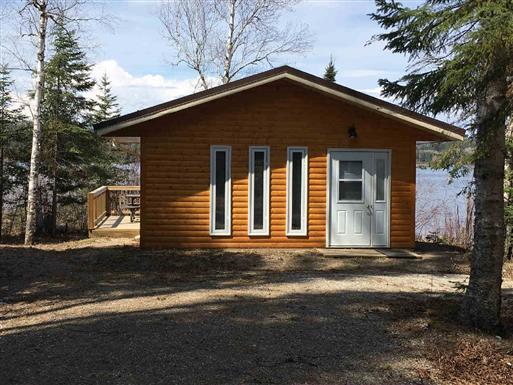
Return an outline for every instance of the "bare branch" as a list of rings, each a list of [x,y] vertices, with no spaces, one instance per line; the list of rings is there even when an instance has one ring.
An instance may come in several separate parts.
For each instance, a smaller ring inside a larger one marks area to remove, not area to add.
[[[205,79],[215,77],[226,83],[236,77],[255,69],[260,65],[271,66],[276,58],[283,55],[304,53],[311,48],[311,36],[306,25],[284,25],[280,22],[285,12],[289,12],[298,1],[288,0],[213,0],[209,2],[198,0],[178,0],[165,2],[161,7],[160,18],[166,39],[175,50],[176,60],[175,65],[184,64],[198,73],[203,88],[208,88],[209,84]]]

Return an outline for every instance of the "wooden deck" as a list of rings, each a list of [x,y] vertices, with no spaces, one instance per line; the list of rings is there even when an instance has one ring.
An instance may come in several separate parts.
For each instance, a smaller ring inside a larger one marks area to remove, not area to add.
[[[128,238],[137,237],[140,233],[140,228],[139,217],[134,222],[130,222],[130,215],[110,215],[101,221],[95,228],[90,230],[90,237],[95,237]]]
[[[139,214],[134,222],[130,222],[130,213],[140,214],[139,206],[140,204],[140,186],[102,186],[87,194],[88,215],[88,229],[90,237],[106,237],[123,238],[128,237],[132,238],[138,236],[140,232]],[[137,197],[134,203],[134,196]]]

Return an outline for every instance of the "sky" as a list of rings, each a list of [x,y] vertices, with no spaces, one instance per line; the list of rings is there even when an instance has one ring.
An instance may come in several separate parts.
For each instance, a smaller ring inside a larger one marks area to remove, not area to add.
[[[122,112],[126,113],[195,92],[196,74],[182,66],[173,66],[170,62],[174,57],[173,50],[164,37],[158,17],[159,0],[145,1],[110,0],[105,3],[105,11],[113,20],[110,27],[98,25],[89,28],[87,36],[88,58],[94,64],[93,75],[97,80],[106,72],[112,83],[113,94],[117,95]],[[373,35],[381,31],[376,23],[370,20],[368,14],[375,9],[374,0],[311,0],[301,2],[292,13],[286,15],[283,22],[295,22],[307,24],[313,36],[313,49],[302,56],[284,56],[273,62],[274,66],[286,64],[321,77],[331,55],[338,71],[336,82],[374,96],[379,96],[378,78],[396,79],[404,73],[407,63],[405,57],[383,50],[383,43],[368,44]],[[14,71],[12,76],[17,82],[16,92],[22,96],[31,83],[30,77],[21,71]],[[0,35],[4,43],[6,36],[13,32],[13,26],[0,20]],[[401,1],[411,6],[417,5],[419,1]],[[2,51],[2,61],[9,55]]]

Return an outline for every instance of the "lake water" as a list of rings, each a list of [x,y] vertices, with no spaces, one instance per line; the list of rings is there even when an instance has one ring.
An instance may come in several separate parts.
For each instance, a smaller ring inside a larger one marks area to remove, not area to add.
[[[462,222],[465,219],[467,210],[467,195],[461,191],[473,180],[471,175],[456,179],[449,183],[449,175],[445,170],[422,169],[418,168],[416,172],[417,176],[416,207],[416,223],[417,233],[424,235],[434,231],[443,231],[446,220],[448,216],[459,217]]]

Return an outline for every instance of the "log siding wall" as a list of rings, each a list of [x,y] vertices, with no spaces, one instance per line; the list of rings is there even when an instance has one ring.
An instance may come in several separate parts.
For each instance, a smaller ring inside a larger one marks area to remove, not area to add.
[[[283,80],[142,124],[137,130],[141,137],[141,246],[149,248],[188,247],[324,247],[326,243],[326,193],[327,148],[344,148],[391,149],[391,247],[413,247],[415,216],[415,140],[430,140],[429,134],[369,111],[365,111],[332,98]],[[210,145],[229,145],[232,149],[231,175],[232,179],[232,236],[209,236],[210,188]],[[270,236],[248,236],[248,159],[250,146],[270,146]],[[308,147],[308,236],[286,236],[286,163],[288,146]],[[346,129],[353,124],[358,132],[357,140],[349,140]]]

